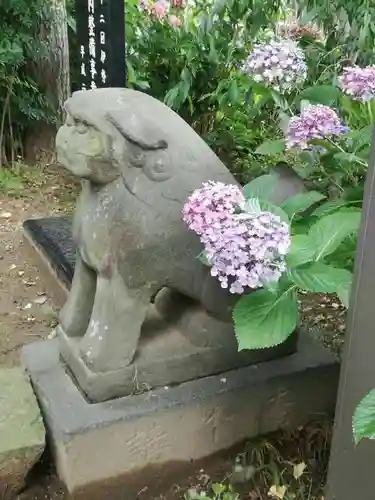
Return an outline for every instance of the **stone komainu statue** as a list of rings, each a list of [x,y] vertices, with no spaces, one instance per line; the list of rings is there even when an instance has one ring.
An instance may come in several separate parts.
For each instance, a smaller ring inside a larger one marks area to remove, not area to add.
[[[196,258],[202,249],[199,239],[182,221],[181,210],[189,195],[208,180],[236,183],[232,175],[201,138],[176,113],[154,98],[133,90],[109,88],[77,92],[66,103],[67,118],[56,137],[58,161],[82,181],[82,191],[74,217],[73,234],[78,250],[74,278],[68,299],[61,313],[58,331],[62,353],[75,376],[91,399],[100,400],[132,392],[128,382],[134,379],[135,368],[142,381],[150,386],[185,380],[225,368],[227,361],[216,353],[226,346],[228,359],[237,356],[230,315],[234,299],[209,275],[209,269]],[[154,296],[159,310],[164,317],[165,324],[153,327],[143,351],[140,347],[140,336]],[[194,368],[191,361],[184,364],[170,328],[173,321],[179,332],[182,352],[187,356],[187,344],[205,358],[195,357],[202,366]],[[280,179],[281,197],[286,198],[302,188],[298,182]],[[169,331],[162,340],[163,331]]]

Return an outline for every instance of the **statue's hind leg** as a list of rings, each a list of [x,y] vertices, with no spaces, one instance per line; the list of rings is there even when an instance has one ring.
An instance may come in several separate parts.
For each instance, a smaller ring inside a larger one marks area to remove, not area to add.
[[[85,335],[81,342],[80,347],[81,356],[92,371],[97,372],[113,371],[129,365],[132,361],[138,346],[141,329],[149,306],[151,295],[150,290],[145,289],[129,290],[119,273],[107,278],[99,274],[97,280],[96,294],[90,322]]]

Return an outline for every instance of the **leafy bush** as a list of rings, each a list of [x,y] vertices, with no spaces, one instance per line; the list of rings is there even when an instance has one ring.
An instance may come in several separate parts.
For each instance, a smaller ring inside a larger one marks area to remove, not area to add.
[[[349,99],[344,106],[343,99],[334,88],[337,83],[337,77],[351,60],[372,61],[375,57],[370,41],[373,28],[360,3],[358,11],[354,5],[335,0],[332,11],[324,0],[304,0],[298,5],[299,18],[281,2],[250,0],[197,2],[183,9],[184,2],[170,2],[175,6],[168,14],[158,15],[151,9],[141,8],[140,4],[147,6],[147,0],[132,0],[127,3],[127,60],[129,85],[151,93],[174,109],[202,136],[243,183],[268,168],[268,165],[283,159],[283,151],[278,151],[274,158],[254,155],[254,151],[262,140],[280,137],[279,125],[288,113],[296,114],[305,100],[344,107],[342,117],[352,126],[354,104]],[[305,53],[308,70],[306,85],[313,87],[301,93],[293,88],[287,96],[276,89],[268,88],[245,75],[240,69],[256,42],[272,39],[277,34],[297,40]],[[296,167],[303,166],[304,177],[316,184],[322,182],[321,166],[308,164],[299,158]],[[330,189],[337,184],[337,170],[333,182],[328,182],[321,189]],[[363,48],[367,42],[369,51],[362,60]],[[342,183],[350,182],[347,168]],[[346,41],[341,47],[337,42],[343,35]],[[170,14],[179,21],[172,23]],[[354,129],[364,128],[357,124]],[[358,171],[355,176],[362,180]],[[313,88],[321,84],[320,90]],[[350,152],[352,164],[354,156]],[[297,155],[292,155],[295,163]]]
[[[246,58],[255,37],[274,23],[281,3],[270,0],[237,0],[208,2],[199,1],[185,9],[175,8],[171,12],[180,19],[180,27],[169,22],[168,16],[158,17],[140,7],[138,0],[127,1],[126,31],[128,81],[130,86],[145,90],[177,111],[211,146],[224,161],[238,171],[246,170],[246,163],[257,163],[252,153],[263,137],[274,136],[275,131],[269,126],[272,122],[267,119],[267,128],[264,122],[265,115],[258,112],[259,104],[254,98],[248,78],[239,71],[239,67]],[[272,115],[272,108],[265,109]],[[261,167],[256,164],[258,171]]]
[[[298,7],[300,13],[305,12],[305,17],[317,20],[324,28],[327,38],[327,50],[334,52],[339,46],[346,59],[347,57],[352,63],[365,64],[374,63],[375,57],[374,45],[375,27],[373,21],[375,14],[375,6],[367,0],[299,0]]]
[[[233,209],[228,208],[229,222],[221,216],[220,223],[207,228],[192,225],[186,221],[203,238],[206,261],[212,268],[212,272],[231,293],[242,293],[234,308],[234,320],[239,349],[258,349],[280,344],[299,326],[299,310],[297,300],[298,291],[318,293],[336,293],[344,305],[348,306],[358,229],[360,223],[364,184],[369,156],[375,101],[375,71],[372,67],[365,70],[355,69],[349,80],[344,76],[337,79],[341,86],[327,85],[308,87],[299,94],[295,91],[283,94],[274,79],[267,82],[269,66],[264,71],[264,82],[259,83],[259,93],[272,100],[279,111],[279,125],[285,139],[266,141],[257,148],[256,153],[263,156],[276,157],[293,150],[299,157],[303,168],[298,171],[311,182],[316,172],[315,186],[317,190],[298,195],[285,201],[281,206],[271,205],[272,195],[277,185],[276,176],[268,175],[256,179],[244,187],[245,201],[235,202]],[[284,255],[281,232],[267,221],[272,213],[290,227],[291,244],[285,259],[285,265],[279,264]],[[270,248],[265,254],[249,251],[242,239],[258,239],[250,245],[257,249],[257,241],[265,250],[264,235],[273,234]],[[216,243],[224,244],[228,229],[231,242],[224,254]],[[272,70],[277,74],[281,60],[274,57]],[[203,203],[204,210],[200,214],[200,221],[204,220],[204,211],[211,205]],[[232,256],[231,250],[237,243],[241,245]],[[243,286],[237,287],[237,278]],[[258,281],[253,278],[254,273],[259,277]],[[238,217],[242,222],[238,227]],[[247,294],[246,287],[252,291]],[[231,202],[227,195],[227,204]],[[317,201],[319,206],[313,209]],[[210,247],[210,238],[214,243]]]
[[[26,129],[33,121],[39,120],[50,121],[53,115],[46,98],[40,91],[33,75],[36,62],[45,55],[45,48],[40,39],[41,27],[47,23],[49,15],[45,0],[2,0],[0,4],[0,166],[14,160],[16,155],[22,155],[23,136]]]

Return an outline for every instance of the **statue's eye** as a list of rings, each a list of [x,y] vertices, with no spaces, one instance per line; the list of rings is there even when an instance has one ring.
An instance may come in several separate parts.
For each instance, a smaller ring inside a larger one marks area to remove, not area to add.
[[[84,134],[88,131],[88,127],[85,123],[81,122],[78,122],[76,125],[76,131],[80,134]]]
[[[144,171],[147,176],[152,180],[159,182],[169,179],[172,175],[170,160],[169,156],[163,151],[159,151],[148,155],[147,160],[144,166]]]
[[[165,168],[164,164],[162,159],[159,158],[155,163],[154,165],[154,169],[155,173],[160,173],[164,172]]]

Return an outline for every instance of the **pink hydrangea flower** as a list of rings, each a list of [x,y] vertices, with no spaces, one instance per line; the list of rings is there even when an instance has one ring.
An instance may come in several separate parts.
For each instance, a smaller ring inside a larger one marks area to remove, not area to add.
[[[148,12],[150,15],[154,15],[156,17],[160,19],[163,19],[166,15],[169,9],[169,4],[168,0],[140,0],[140,4],[141,8]]]
[[[337,113],[331,108],[324,105],[318,104],[308,106],[303,110],[299,116],[292,117],[289,122],[286,134],[286,148],[295,148],[303,150],[309,148],[308,142],[313,139],[323,139],[343,134],[348,130],[343,126]]]
[[[278,91],[289,91],[304,82],[307,76],[307,67],[304,54],[295,41],[291,40],[285,40],[277,41],[275,40],[268,43],[264,43],[256,44],[243,65],[242,70],[257,82],[261,83]]]
[[[180,18],[174,14],[169,16],[169,23],[173,26],[177,27],[181,27],[182,26],[182,22]]]
[[[365,102],[375,98],[375,66],[368,66],[363,68],[356,66],[344,68],[343,74],[339,79],[339,83],[341,88],[345,93],[353,98],[353,99]]]
[[[221,223],[233,214],[236,208],[246,201],[239,187],[234,185],[229,185],[219,182],[210,181],[203,184],[202,188],[195,190],[183,208],[183,219],[193,231],[200,235],[204,234],[212,226],[216,227],[221,227]]]
[[[157,17],[160,18],[164,18],[168,10],[169,6],[169,5],[168,1],[164,0],[157,0],[157,1],[151,4],[150,9],[151,14],[153,14]]]
[[[266,281],[277,281],[286,269],[284,258],[290,247],[290,238],[289,227],[274,214],[258,210],[250,212],[246,211],[246,203],[243,195],[239,187],[220,183],[210,182],[204,184],[202,188],[196,190],[187,201],[183,209],[183,218],[190,228],[199,235],[207,257],[211,265],[211,275],[217,277],[222,287],[227,288],[234,294],[242,294],[247,290],[262,287]]]

